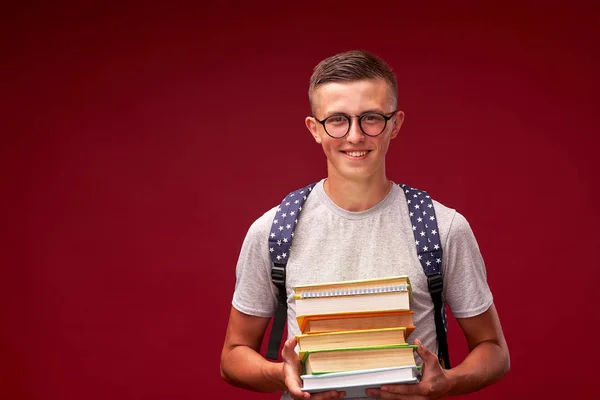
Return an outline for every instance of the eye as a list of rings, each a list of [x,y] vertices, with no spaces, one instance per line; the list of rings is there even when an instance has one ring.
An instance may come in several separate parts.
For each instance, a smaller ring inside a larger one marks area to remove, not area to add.
[[[347,122],[345,117],[340,115],[335,115],[328,118],[327,117],[326,123],[331,124],[343,124]]]
[[[380,123],[384,121],[384,118],[380,115],[376,113],[368,113],[370,114],[366,114],[362,117],[362,121],[369,124],[376,124]]]

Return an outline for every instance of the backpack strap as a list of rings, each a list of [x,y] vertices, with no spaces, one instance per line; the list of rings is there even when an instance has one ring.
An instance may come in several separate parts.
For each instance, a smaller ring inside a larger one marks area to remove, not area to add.
[[[428,288],[434,304],[434,316],[438,346],[438,359],[443,367],[449,369],[450,364],[447,340],[447,323],[445,306],[442,296],[443,287],[442,268],[442,250],[433,203],[427,192],[413,188],[404,184],[399,184],[405,194],[409,211],[418,257],[428,281]],[[278,302],[274,317],[266,355],[266,359],[277,360],[287,316],[286,267],[290,254],[294,231],[303,205],[316,183],[312,184],[290,193],[284,198],[277,210],[271,229],[268,242],[272,262],[271,275],[272,282],[278,289]]]
[[[427,192],[413,188],[404,184],[400,185],[405,194],[409,211],[418,257],[428,281],[428,287],[434,306],[434,315],[438,344],[438,358],[441,365],[447,369],[451,368],[447,340],[447,323],[445,306],[442,295],[443,288],[442,265],[442,250],[433,203]]]
[[[274,218],[268,242],[270,255],[272,260],[271,277],[273,283],[278,289],[278,301],[271,330],[266,356],[266,359],[277,360],[280,346],[287,317],[286,269],[287,261],[289,259],[294,231],[300,213],[303,205],[316,183],[313,183],[305,187],[290,193],[285,197],[278,208]]]

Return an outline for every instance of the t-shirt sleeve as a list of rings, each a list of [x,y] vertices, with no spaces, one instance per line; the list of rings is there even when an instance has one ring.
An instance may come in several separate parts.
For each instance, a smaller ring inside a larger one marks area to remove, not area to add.
[[[449,227],[446,241],[443,245],[444,253],[443,257],[444,273],[444,297],[455,318],[466,318],[478,315],[486,311],[493,304],[493,297],[488,284],[485,265],[477,242],[470,226],[464,216],[456,212]]]
[[[268,250],[268,236],[271,223],[275,213],[273,208],[254,222],[250,227],[243,242],[236,267],[236,281],[232,304],[240,312],[250,315],[264,317],[270,317],[274,315],[277,302],[277,288],[271,283],[270,268],[271,261]]]

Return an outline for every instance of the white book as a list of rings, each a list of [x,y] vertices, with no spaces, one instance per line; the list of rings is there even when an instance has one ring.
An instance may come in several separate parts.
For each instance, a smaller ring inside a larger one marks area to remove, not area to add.
[[[296,307],[296,316],[300,318],[307,315],[316,315],[345,313],[390,311],[409,311],[412,292],[408,275],[400,275],[378,278],[329,282],[294,286],[294,296]]]
[[[315,297],[297,297],[295,300],[297,316],[331,314],[355,312],[403,311],[410,311],[410,291],[405,288],[394,288],[393,290],[387,291],[383,290],[373,293],[352,294],[346,295],[334,295]]]
[[[302,375],[303,385],[302,390],[311,393],[315,393],[330,390],[342,391],[346,392],[345,399],[367,398],[365,391],[368,388],[378,388],[385,384],[414,384],[419,382],[420,374],[416,366],[407,366],[405,367],[394,367],[331,373],[315,375]]]

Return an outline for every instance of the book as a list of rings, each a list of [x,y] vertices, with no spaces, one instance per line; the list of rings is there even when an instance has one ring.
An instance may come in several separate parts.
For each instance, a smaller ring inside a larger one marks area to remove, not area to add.
[[[296,312],[297,318],[306,315],[332,314],[352,312],[409,311],[411,294],[410,282],[407,276],[394,276],[374,279],[343,281],[304,285],[298,285],[294,287],[294,297],[296,305]]]
[[[307,315],[314,315],[354,312],[408,311],[410,306],[409,293],[407,289],[387,292],[382,291],[375,293],[345,295],[326,297],[308,297],[295,299],[297,319]]]
[[[350,371],[366,369],[408,366],[416,366],[416,361],[414,355],[415,345],[404,344],[402,345],[374,346],[350,347],[343,347],[332,349],[307,351],[302,354],[301,359],[304,369],[303,374],[326,374],[336,372]]]
[[[296,335],[299,348],[300,358],[307,351],[329,349],[344,347],[381,346],[389,345],[406,344],[405,335],[406,327],[394,327],[392,328],[355,330],[347,331],[341,331],[322,333],[313,333]]]
[[[301,285],[293,286],[295,296],[298,298],[327,297],[344,295],[365,294],[379,292],[389,292],[397,288],[404,290],[410,290],[410,282],[407,275],[401,275],[388,277],[356,280],[351,280]]]
[[[316,393],[329,390],[346,391],[345,399],[366,397],[365,390],[368,388],[378,388],[385,384],[414,384],[419,382],[420,374],[417,367],[413,366],[399,367],[381,368],[344,372],[316,375],[302,375],[301,377],[303,384],[302,390],[311,393]]]
[[[348,330],[371,329],[376,329],[396,327],[406,327],[406,332],[405,337],[408,338],[415,328],[413,321],[413,311],[384,311],[380,312],[325,314],[323,315],[303,315],[297,317],[300,330],[303,333],[321,333]]]

